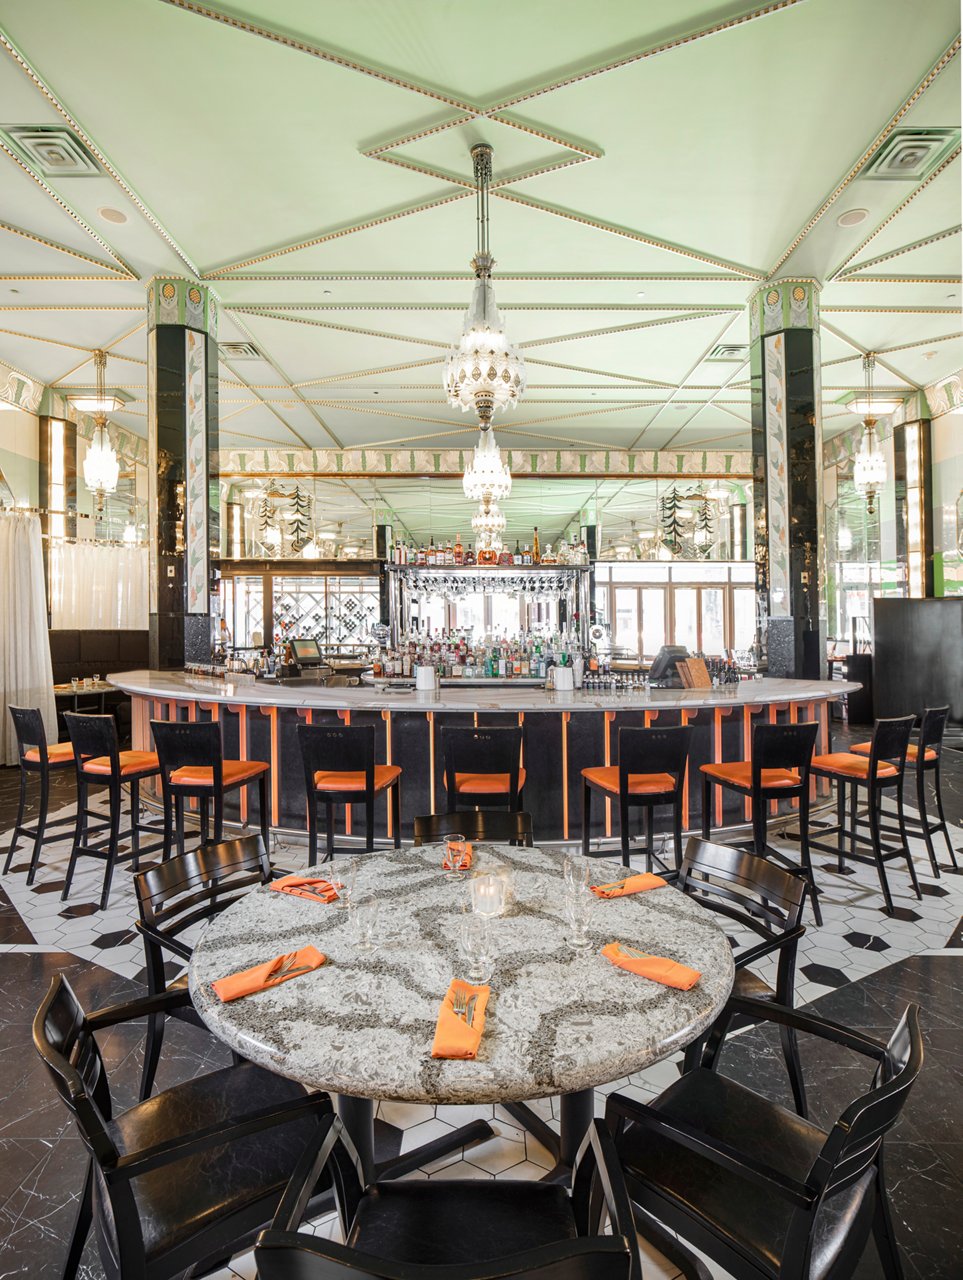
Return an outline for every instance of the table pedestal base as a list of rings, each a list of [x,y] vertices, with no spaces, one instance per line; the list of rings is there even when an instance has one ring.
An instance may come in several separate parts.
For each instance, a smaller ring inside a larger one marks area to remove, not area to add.
[[[457,1150],[486,1140],[495,1135],[491,1125],[484,1121],[477,1120],[402,1155],[377,1149],[374,1119],[374,1104],[372,1100],[345,1095],[333,1096],[336,1110],[359,1154],[367,1182],[398,1178]]]
[[[590,1088],[560,1095],[560,1132],[556,1133],[531,1107],[524,1103],[512,1103],[502,1104],[509,1114],[539,1141],[556,1159],[555,1167],[541,1180],[546,1181],[569,1181],[579,1148],[594,1117],[594,1090]]]

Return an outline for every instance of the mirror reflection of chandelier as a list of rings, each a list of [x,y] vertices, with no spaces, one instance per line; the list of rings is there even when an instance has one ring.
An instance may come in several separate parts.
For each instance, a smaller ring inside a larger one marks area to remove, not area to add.
[[[525,390],[526,381],[523,357],[510,344],[495,302],[491,273],[494,263],[489,247],[488,230],[489,187],[492,173],[492,148],[486,144],[477,144],[471,149],[476,187],[477,211],[477,250],[471,264],[476,277],[471,303],[466,313],[461,338],[450,350],[445,369],[444,384],[450,405],[466,410],[474,409],[483,432],[489,428],[494,410],[514,406]]]
[[[877,420],[873,415],[873,377],[875,366],[875,355],[871,352],[864,355],[863,366],[866,384],[866,401],[867,411],[864,420],[864,430],[859,449],[854,462],[853,479],[856,489],[865,496],[869,515],[874,513],[877,492],[885,485],[887,477],[886,460],[876,432]]]
[[[96,397],[99,407],[95,415],[95,430],[84,460],[83,470],[85,486],[94,494],[97,513],[103,513],[106,494],[116,491],[120,469],[116,453],[110,443],[107,427],[107,419],[103,407],[106,401],[106,351],[96,350],[93,354],[96,385]]]
[[[501,534],[506,529],[506,519],[497,502],[490,500],[481,502],[477,512],[472,516],[471,525],[476,538],[485,540],[487,545],[491,545],[491,538]]]
[[[478,441],[463,475],[463,490],[468,499],[481,502],[487,498],[496,503],[510,494],[512,485],[511,473],[495,440],[493,431],[480,429]]]

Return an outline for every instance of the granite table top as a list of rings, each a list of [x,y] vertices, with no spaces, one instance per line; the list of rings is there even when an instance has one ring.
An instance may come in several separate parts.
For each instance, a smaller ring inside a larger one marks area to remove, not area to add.
[[[484,1035],[476,1061],[432,1060],[431,1049],[438,1009],[452,978],[463,976],[458,943],[461,917],[469,902],[468,879],[452,880],[442,872],[443,845],[431,845],[359,857],[354,901],[373,895],[381,902],[378,944],[366,952],[355,946],[356,912],[259,887],[207,924],[194,950],[189,978],[193,1003],[210,1030],[245,1058],[311,1087],[367,1098],[433,1103],[480,1103],[518,1101],[576,1091],[625,1077],[685,1046],[711,1024],[730,992],[735,971],[727,937],[708,913],[671,886],[596,904],[589,930],[593,945],[583,952],[572,949],[564,913],[563,855],[547,850],[476,844],[476,871],[496,863],[512,868],[514,897],[505,914],[493,921],[494,967]],[[211,981],[311,943],[328,957],[324,967],[271,989],[223,1005],[212,991]],[[614,967],[598,952],[613,939],[699,969],[702,979],[688,992],[668,988]],[[605,883],[626,873],[619,864],[593,859],[592,881]]]

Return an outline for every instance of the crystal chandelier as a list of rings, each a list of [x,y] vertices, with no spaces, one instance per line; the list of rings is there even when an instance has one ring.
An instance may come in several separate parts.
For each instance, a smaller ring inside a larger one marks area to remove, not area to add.
[[[507,465],[502,459],[501,452],[495,440],[493,431],[480,429],[478,442],[469,461],[463,476],[463,489],[467,499],[483,502],[486,498],[496,502],[510,495],[512,484],[511,474]]]
[[[853,478],[855,488],[866,497],[868,514],[874,514],[877,493],[885,485],[887,477],[886,461],[876,433],[877,420],[873,415],[873,377],[875,366],[875,354],[867,353],[862,360],[866,383],[866,395],[867,411],[864,421],[864,431],[854,463]]]
[[[471,263],[476,279],[471,303],[465,316],[463,331],[457,344],[451,348],[446,364],[444,384],[450,405],[466,410],[474,408],[483,433],[490,427],[494,410],[513,406],[524,392],[526,383],[523,357],[510,344],[495,302],[491,273],[494,263],[489,247],[488,230],[489,189],[492,173],[492,148],[486,144],[477,144],[471,148],[476,186],[478,239],[476,254]]]
[[[94,493],[97,513],[103,513],[106,494],[116,491],[120,468],[116,454],[110,443],[107,428],[107,419],[103,406],[106,400],[105,381],[107,352],[97,349],[93,354],[96,380],[96,398],[100,407],[95,415],[95,430],[84,460],[84,480],[88,489]]]
[[[499,507],[497,501],[489,500],[480,502],[478,510],[472,517],[471,522],[472,529],[477,539],[485,540],[486,545],[491,545],[491,538],[499,536],[506,528],[506,517]]]

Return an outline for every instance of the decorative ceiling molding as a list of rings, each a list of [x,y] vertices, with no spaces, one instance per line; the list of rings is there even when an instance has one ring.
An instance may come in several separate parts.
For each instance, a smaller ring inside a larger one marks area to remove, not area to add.
[[[319,320],[306,316],[285,314],[274,311],[263,311],[248,305],[235,305],[224,308],[236,319],[241,315],[251,315],[262,318],[279,320],[287,322],[365,336],[387,339],[448,350],[450,343],[429,339],[360,328]]]
[[[918,240],[848,268],[837,272],[836,281],[840,283],[853,281],[866,278],[861,273],[870,268],[923,247],[924,248],[958,234],[963,230],[963,225],[957,225],[924,237]]]
[[[471,283],[475,277],[471,271],[445,272],[412,271],[404,272],[371,271],[370,272],[232,273],[229,281],[262,282],[390,282],[394,283],[443,282]],[[687,282],[732,283],[735,278],[731,271],[710,273],[578,272],[519,272],[498,270],[498,281],[530,283],[555,282],[631,283],[638,282]]]
[[[769,276],[775,276],[809,233],[856,178],[881,145],[944,69],[949,65],[960,50],[961,38],[957,35],[902,104],[848,172],[779,257],[769,272]]]
[[[709,318],[716,314],[716,311],[699,311],[693,313],[645,321],[627,325],[601,328],[569,334],[557,335],[539,339],[533,339],[516,344],[520,348],[525,349],[550,345],[582,339],[635,331]],[[731,315],[726,325],[731,322]]]
[[[926,284],[944,285],[959,284],[963,281],[963,276],[953,275],[905,276],[901,275],[891,276],[868,276],[861,274],[844,274],[837,279],[836,283],[899,284],[915,285]]]
[[[98,276],[78,277],[82,279],[120,279],[125,280],[130,278],[117,267],[52,240],[9,223],[0,221],[0,230],[29,240],[34,243],[92,265],[100,267],[109,274]],[[38,277],[42,278],[68,279],[72,277]]]

